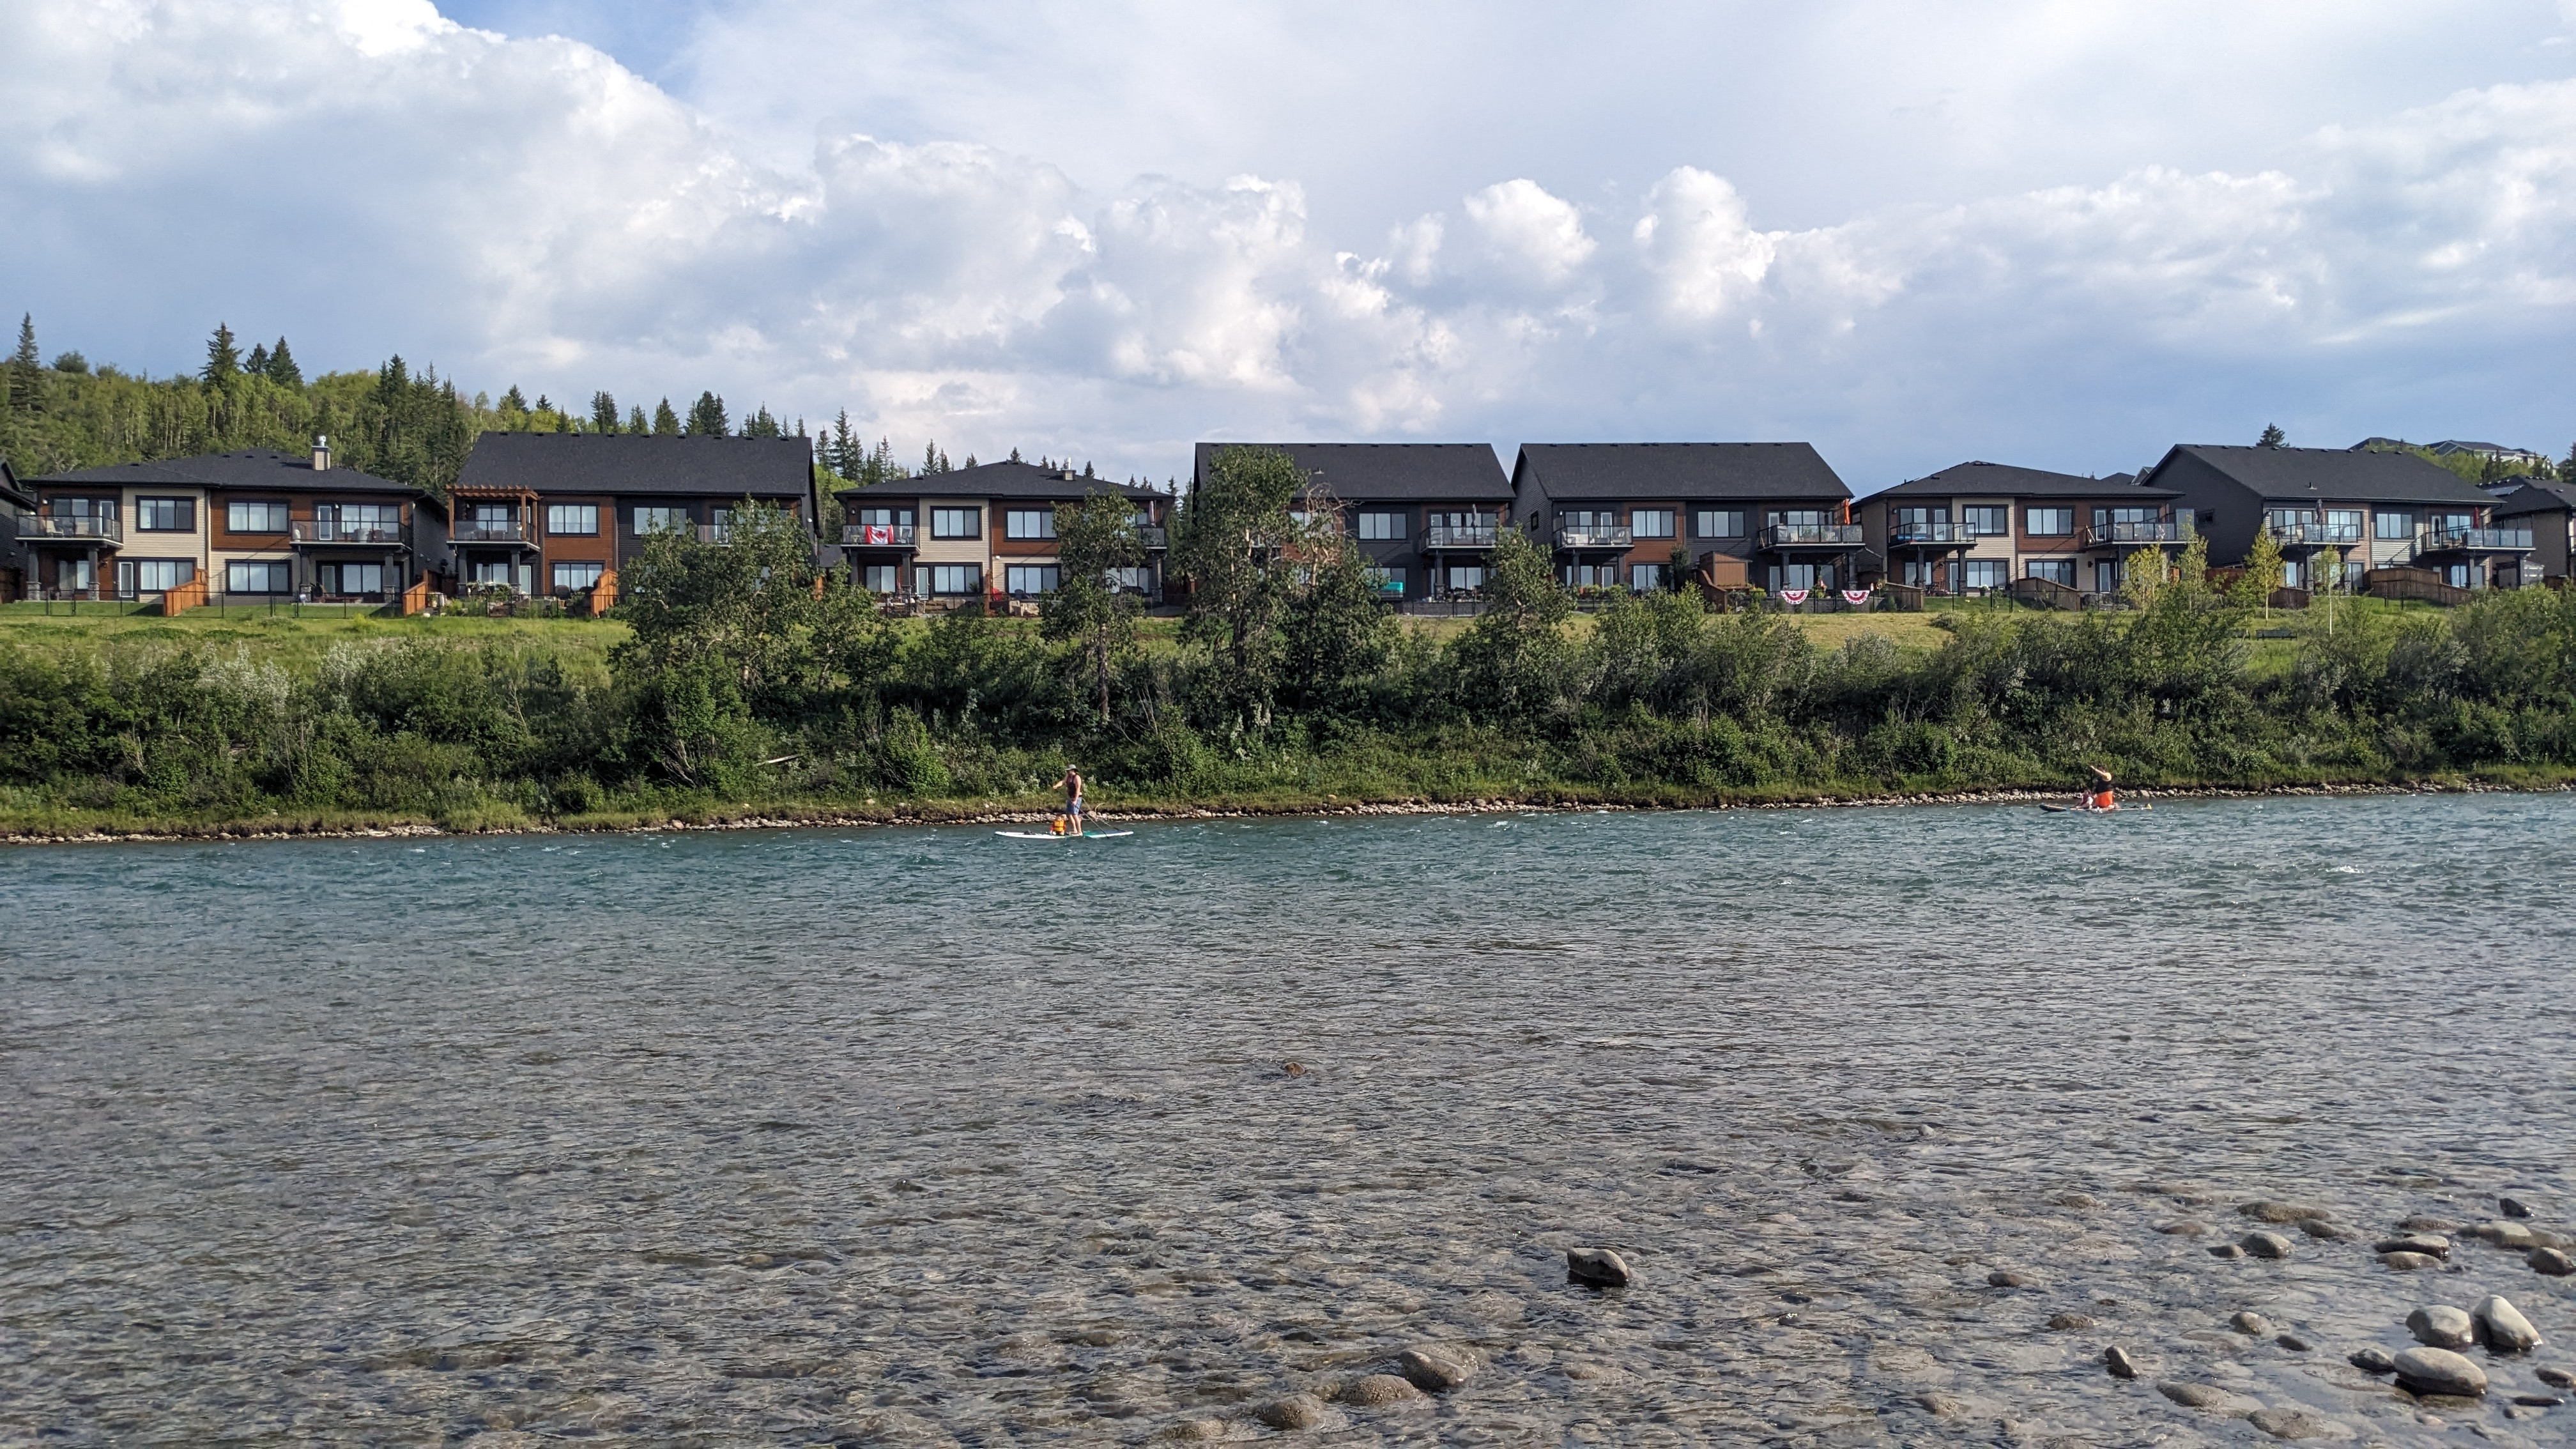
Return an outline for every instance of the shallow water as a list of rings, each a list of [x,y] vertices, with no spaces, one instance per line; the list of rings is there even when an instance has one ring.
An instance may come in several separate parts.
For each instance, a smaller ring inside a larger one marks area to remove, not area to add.
[[[2463,1243],[2447,1273],[2392,1274],[2367,1245],[2408,1213],[2488,1219],[2501,1189],[2538,1205],[2535,1227],[2576,1232],[2576,1011],[2570,1011],[2576,799],[2497,797],[2183,803],[2099,821],[2004,807],[1176,823],[1114,841],[1006,842],[981,829],[26,849],[0,852],[0,1233],[0,1438],[120,1443],[621,1435],[667,1442],[1132,1439],[1173,1432],[1263,1433],[1253,1410],[1298,1389],[1322,1396],[1425,1342],[1471,1346],[1487,1366],[1435,1404],[1326,1410],[1325,1439],[2245,1442],[2248,1424],[2159,1396],[2154,1379],[2212,1383],[2375,1439],[2431,1436],[2420,1406],[2342,1362],[2361,1343],[2403,1347],[2408,1308],[2507,1292],[2551,1341],[2533,1361],[2576,1364],[2576,1290],[2499,1249]],[[2318,1204],[2365,1241],[2300,1240],[2289,1262],[2213,1259],[2256,1197]],[[2429,1407],[2504,1440],[2562,1441],[2576,1410],[2512,1410],[2531,1365],[2497,1359],[2487,1402]],[[1606,1293],[1565,1283],[1566,1246],[1614,1245],[1641,1281]],[[2315,1345],[2303,1353],[2224,1330],[2248,1306]],[[2099,1367],[2114,1342],[2148,1366],[2127,1385]]]

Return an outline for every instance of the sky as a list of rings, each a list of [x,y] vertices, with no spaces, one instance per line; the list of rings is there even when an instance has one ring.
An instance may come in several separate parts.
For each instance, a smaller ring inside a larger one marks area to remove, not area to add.
[[[0,308],[34,313],[42,345],[161,375],[195,367],[217,320],[249,339],[288,335],[307,371],[371,367],[394,351],[481,391],[683,404],[702,388],[816,427],[839,411],[898,451],[1088,459],[1113,476],[1185,474],[1193,440],[1436,441],[1558,441],[1807,439],[1862,493],[1973,457],[2095,475],[2139,468],[2175,442],[2248,442],[2274,422],[2296,443],[2342,447],[2369,435],[2492,440],[2564,455],[2576,429],[2576,0],[2435,4],[2082,0],[1642,4],[950,0],[11,0],[0,23]]]

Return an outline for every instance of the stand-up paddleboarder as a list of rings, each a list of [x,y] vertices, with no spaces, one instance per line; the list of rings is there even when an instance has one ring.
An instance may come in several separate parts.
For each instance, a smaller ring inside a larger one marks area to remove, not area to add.
[[[1066,792],[1066,803],[1063,820],[1065,834],[1076,836],[1082,835],[1083,782],[1077,768],[1069,766],[1062,779],[1056,784]]]

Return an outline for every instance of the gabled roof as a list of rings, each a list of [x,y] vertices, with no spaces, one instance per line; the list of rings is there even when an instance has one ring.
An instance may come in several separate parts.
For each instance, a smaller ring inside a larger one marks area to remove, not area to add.
[[[1125,485],[1106,478],[1086,478],[1068,469],[1044,469],[1030,463],[1006,460],[904,479],[895,479],[869,487],[845,486],[832,490],[839,498],[900,497],[982,497],[1077,501],[1095,491],[1111,491],[1137,500],[1165,498],[1160,490]]]
[[[2576,485],[2555,481],[2526,479],[2515,489],[2497,496],[2493,511],[2497,517],[2519,516],[2552,511],[2576,511]]]
[[[151,462],[115,464],[48,475],[32,481],[44,486],[128,486],[201,487],[240,490],[298,490],[426,496],[423,490],[361,471],[336,466],[316,472],[309,453],[264,449],[217,453]]]
[[[2449,471],[2412,453],[2256,446],[2178,445],[2148,473],[2146,482],[2155,483],[2177,456],[2190,456],[2265,500],[2309,504],[2337,501],[2483,505],[2493,500]]]
[[[550,494],[671,495],[722,497],[805,498],[812,484],[811,440],[800,437],[769,438],[486,432],[479,436],[457,480],[458,487]]]
[[[0,493],[23,507],[34,508],[37,503],[36,497],[22,485],[5,457],[0,457]]]
[[[1849,500],[1852,492],[1809,443],[1802,442],[1659,443],[1522,445],[1514,472],[1516,483],[1526,478],[1549,500]]]
[[[1514,496],[1513,486],[1490,445],[1469,443],[1336,444],[1200,442],[1195,449],[1193,481],[1205,480],[1217,456],[1226,448],[1240,446],[1276,449],[1287,454],[1308,477],[1342,502],[1411,500],[1504,503]]]
[[[2160,501],[2178,496],[2170,490],[2140,486],[2133,475],[2124,473],[2095,478],[1972,460],[1890,487],[1870,497],[1918,496],[1939,497],[1973,496],[2067,498]]]

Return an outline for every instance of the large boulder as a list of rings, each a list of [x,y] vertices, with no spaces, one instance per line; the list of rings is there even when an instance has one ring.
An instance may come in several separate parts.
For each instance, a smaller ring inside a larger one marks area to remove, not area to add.
[[[2454,1350],[2470,1346],[2475,1340],[2475,1323],[2468,1313],[2447,1305],[2428,1305],[2411,1312],[2405,1324],[2418,1342],[2432,1348]]]
[[[2485,1373],[2471,1360],[2447,1349],[2419,1347],[2396,1354],[2394,1367],[2399,1384],[2416,1394],[2473,1397],[2484,1394],[2488,1382]]]
[[[2490,1295],[2476,1304],[2472,1311],[2477,1340],[2494,1353],[2522,1353],[2540,1345],[2543,1340],[2528,1320],[2509,1300],[2497,1295]]]

